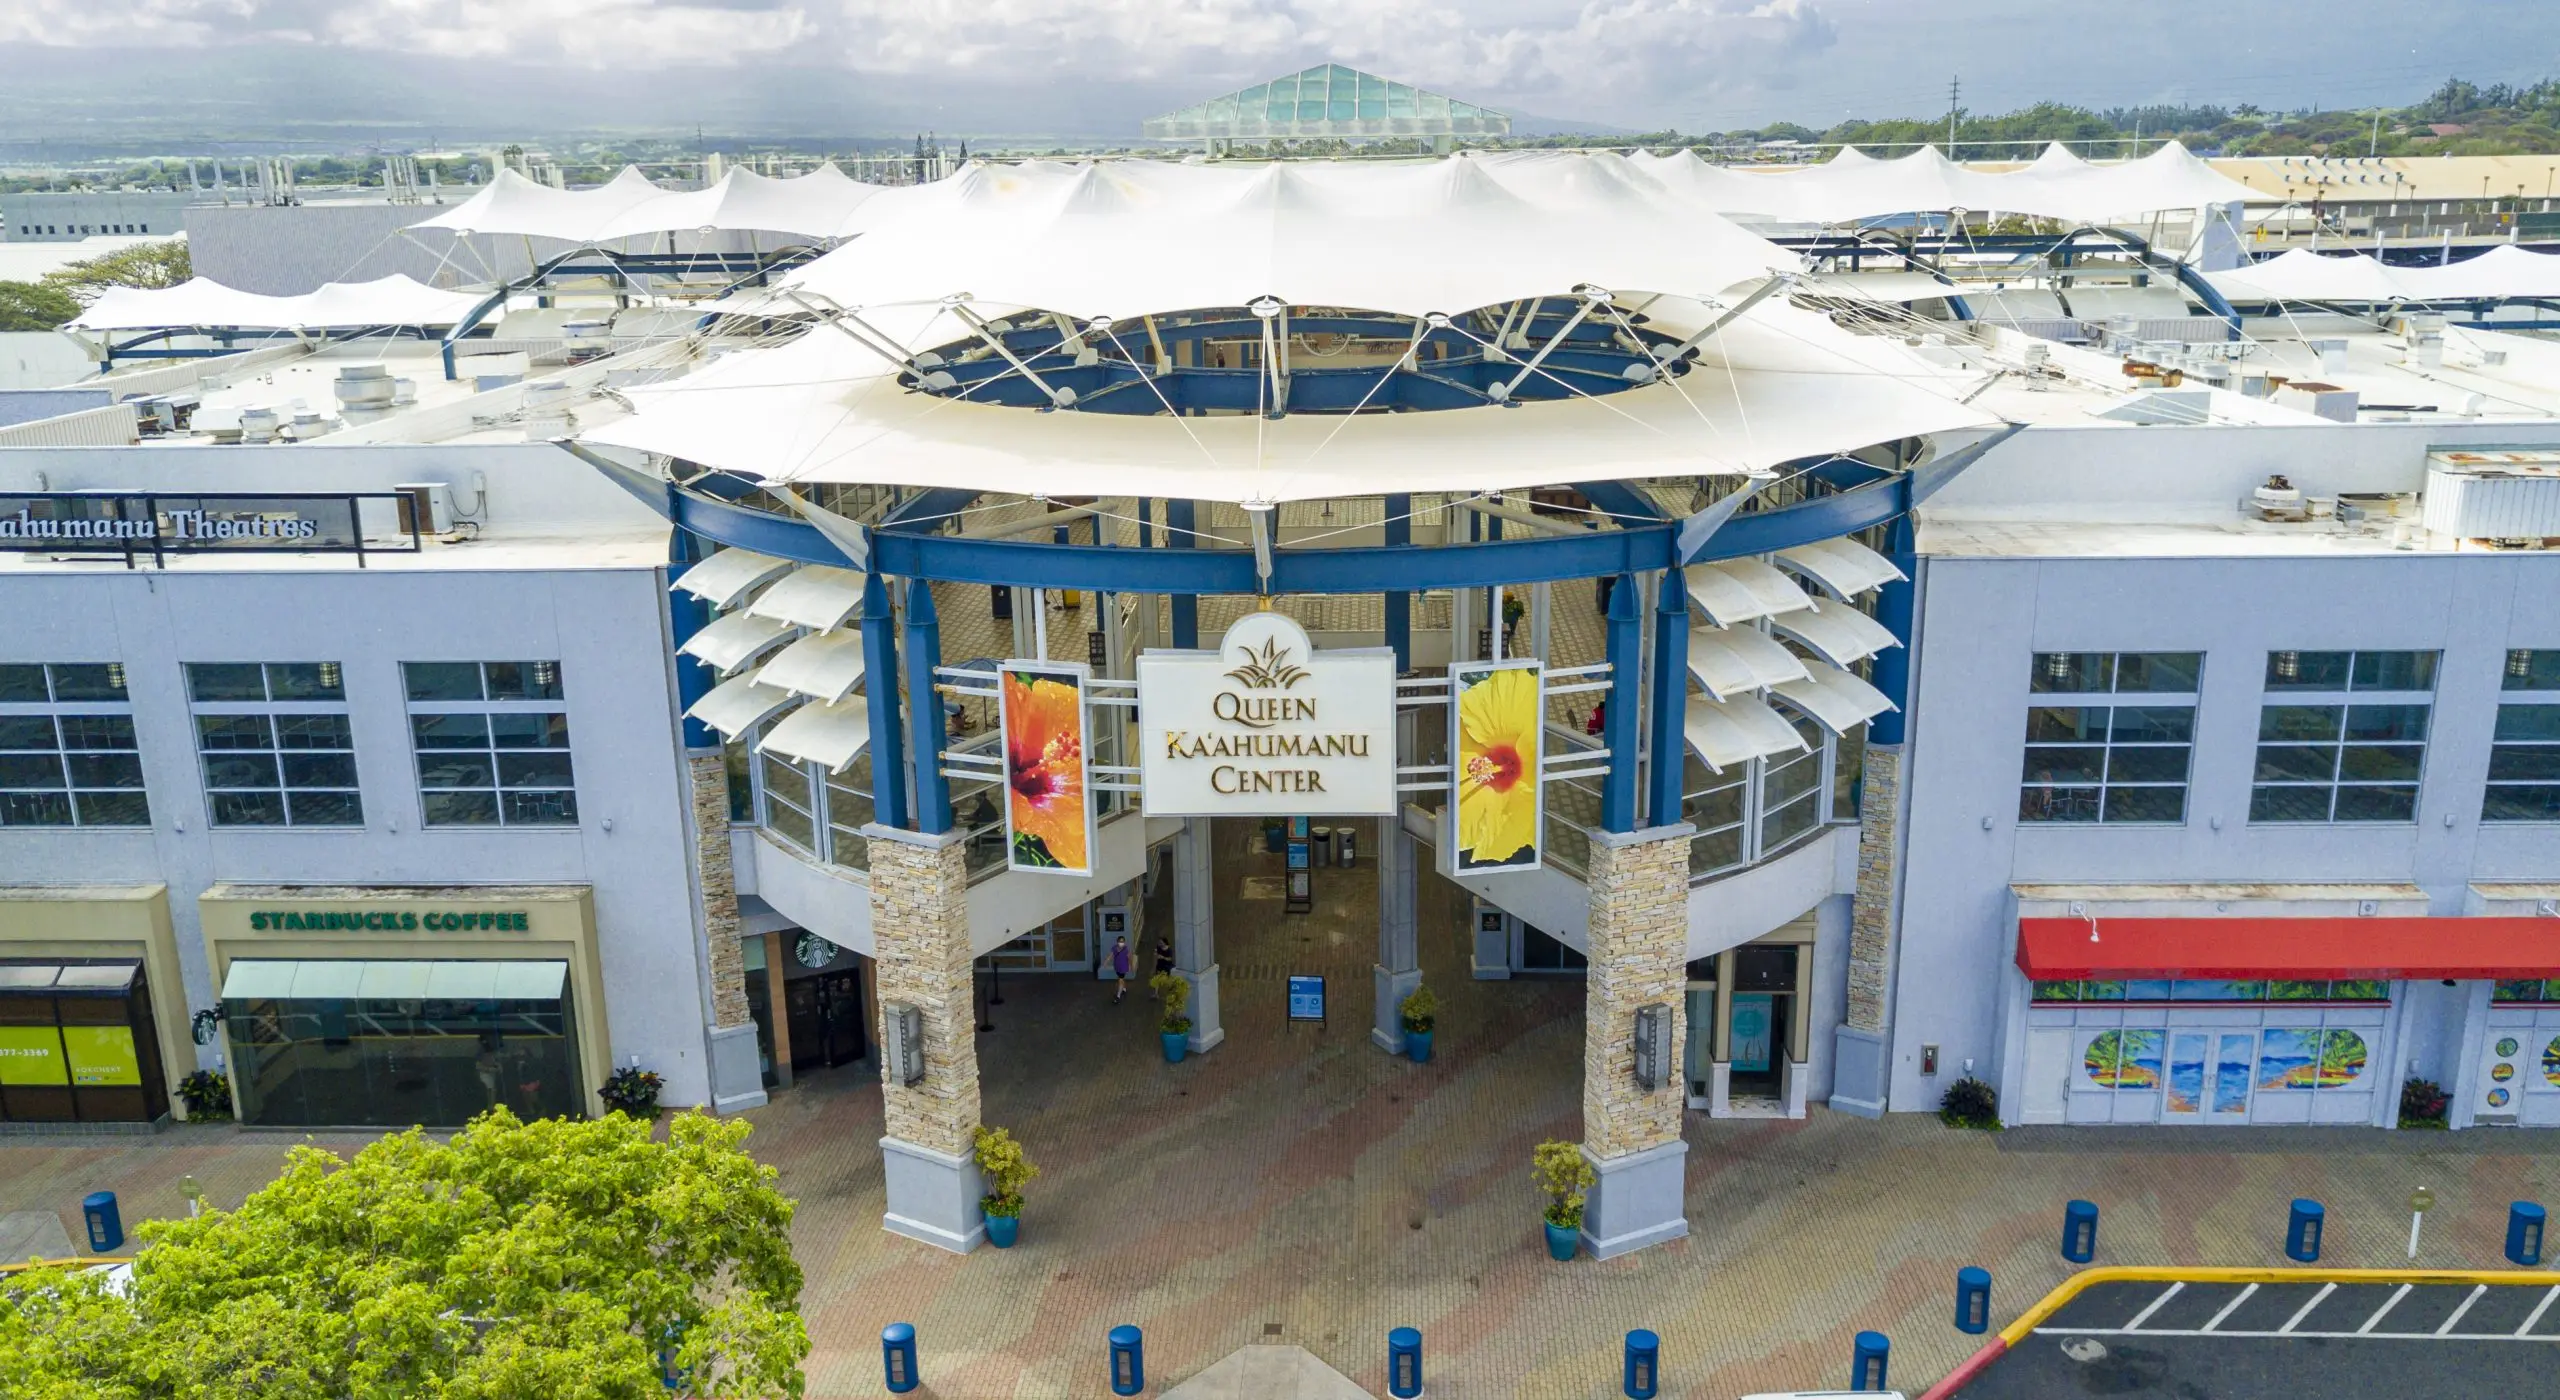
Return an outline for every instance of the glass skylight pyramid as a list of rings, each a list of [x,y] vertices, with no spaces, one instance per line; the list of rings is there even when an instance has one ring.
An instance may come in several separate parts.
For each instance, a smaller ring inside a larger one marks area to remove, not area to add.
[[[1212,140],[1278,138],[1367,138],[1397,136],[1497,136],[1509,133],[1509,115],[1336,64],[1323,64],[1145,121],[1143,135],[1156,140]]]

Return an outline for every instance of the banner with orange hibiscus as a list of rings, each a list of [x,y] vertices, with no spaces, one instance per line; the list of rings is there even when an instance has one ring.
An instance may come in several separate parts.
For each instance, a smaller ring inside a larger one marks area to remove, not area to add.
[[[1007,787],[1005,811],[1009,869],[1090,876],[1093,823],[1087,768],[1088,751],[1083,672],[1079,669],[1010,662],[1001,668],[999,711],[1004,744]]]
[[[1456,814],[1455,869],[1471,873],[1532,869],[1541,865],[1542,801],[1542,667],[1534,661],[1503,663],[1460,663],[1451,667],[1453,729],[1452,803]]]

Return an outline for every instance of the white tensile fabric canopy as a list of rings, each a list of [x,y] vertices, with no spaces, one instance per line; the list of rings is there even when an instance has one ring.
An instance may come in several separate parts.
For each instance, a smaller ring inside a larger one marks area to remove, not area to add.
[[[199,276],[175,287],[157,289],[111,288],[69,324],[69,329],[99,331],[209,327],[264,329],[335,329],[386,326],[451,326],[465,317],[487,294],[480,291],[450,291],[429,287],[401,274],[366,282],[328,284],[300,296],[273,296],[241,291]]]
[[[1415,163],[1288,162],[1259,165],[1193,165],[1148,161],[1083,164],[970,165],[948,180],[879,195],[859,207],[842,232],[863,235],[790,275],[783,286],[849,308],[935,304],[952,297],[1033,307],[1087,319],[1250,304],[1258,299],[1410,315],[1457,314],[1517,299],[1561,295],[1582,286],[1699,296],[1802,266],[1801,259],[1632,171],[1623,158],[1566,155],[1534,161],[1457,158]]]
[[[667,191],[628,166],[602,187],[572,191],[550,188],[511,170],[501,170],[490,184],[465,202],[412,227],[447,230],[459,234],[514,234],[590,245],[655,234],[705,231],[774,232],[813,238],[830,238],[880,187],[853,181],[830,163],[803,176],[778,179],[735,168],[710,187],[694,191]]]
[[[2436,266],[2399,267],[2382,264],[2366,253],[2330,256],[2296,248],[2264,262],[2205,274],[2210,283],[2234,302],[2275,302],[2280,301],[2382,303],[2560,297],[2560,257],[2505,244],[2462,262]]]
[[[1272,421],[1252,414],[1182,418],[1066,410],[1049,412],[942,397],[901,387],[894,367],[848,335],[823,326],[784,346],[732,353],[690,377],[624,389],[638,412],[584,434],[586,443],[657,453],[773,483],[844,482],[1070,495],[1164,496],[1259,504],[1404,491],[1488,491],[1567,481],[1736,473],[1913,435],[1989,427],[1997,419],[1956,400],[1980,378],[1923,361],[1896,342],[1856,336],[1811,313],[1766,301],[1716,333],[1688,375],[1600,397],[1385,415],[1298,414]],[[935,307],[893,325],[909,348],[941,344],[965,330],[949,310]],[[1698,303],[1662,298],[1646,309],[1654,327],[1680,335],[1710,314]]]
[[[2007,212],[2095,223],[2126,215],[2263,199],[2239,182],[2222,175],[2174,141],[2137,160],[2099,164],[2082,160],[2057,144],[2024,168],[1998,172],[1979,171],[1953,162],[1933,147],[1884,161],[1847,147],[1820,165],[1748,172],[1709,165],[1690,151],[1629,156],[1629,163],[1673,189],[1724,213],[1755,214],[1787,222],[1845,223],[1909,213],[1957,209]]]

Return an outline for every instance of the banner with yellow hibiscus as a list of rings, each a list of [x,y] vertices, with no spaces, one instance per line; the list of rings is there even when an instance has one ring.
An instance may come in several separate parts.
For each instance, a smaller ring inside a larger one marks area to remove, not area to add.
[[[1456,814],[1455,869],[1472,873],[1536,868],[1541,862],[1542,667],[1535,661],[1502,663],[1462,663],[1451,666],[1453,730],[1452,802]]]
[[[1010,869],[1090,876],[1093,823],[1087,768],[1088,752],[1083,673],[1078,669],[1009,662],[1001,670],[999,709],[1005,756],[1007,795],[1005,807],[1008,865]]]

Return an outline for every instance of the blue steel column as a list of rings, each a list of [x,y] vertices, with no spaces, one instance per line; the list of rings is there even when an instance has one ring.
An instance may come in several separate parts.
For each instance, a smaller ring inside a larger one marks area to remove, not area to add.
[[[667,597],[673,642],[679,650],[676,660],[680,710],[688,710],[713,688],[713,679],[708,668],[682,655],[679,649],[708,623],[709,604],[687,592],[671,589]],[[668,574],[671,583],[708,554],[701,539],[680,528],[671,533]],[[716,751],[722,747],[722,737],[699,721],[688,717],[682,720],[683,741],[688,751]]]
[[[1909,578],[1887,583],[1879,591],[1875,617],[1904,644],[1880,651],[1871,663],[1871,681],[1895,706],[1870,720],[1867,741],[1880,745],[1898,745],[1905,740],[1915,603],[1915,583]],[[1917,561],[1910,519],[1907,514],[1895,520],[1889,530],[1887,556],[1907,576],[1916,576]]]
[[[1399,674],[1411,667],[1410,593],[1406,591],[1388,591],[1383,594],[1385,643],[1394,651]],[[1384,545],[1391,548],[1411,545],[1410,495],[1390,494],[1385,497]]]
[[[940,660],[938,616],[928,579],[909,580],[904,653],[909,701],[909,725],[914,756],[915,828],[930,835],[950,831],[952,822],[948,783],[939,767],[940,755],[947,746],[947,714],[935,687]]]
[[[903,740],[900,732],[895,621],[884,576],[876,571],[867,575],[861,609],[861,623],[870,732],[874,821],[885,827],[909,829]]]
[[[1608,831],[1626,832],[1638,829],[1637,782],[1638,718],[1641,706],[1640,659],[1643,623],[1634,573],[1625,571],[1615,578],[1606,615],[1606,652],[1612,667],[1603,732],[1611,757],[1603,785],[1602,827]]]
[[[1684,727],[1688,677],[1687,660],[1689,624],[1684,577],[1678,568],[1662,570],[1655,613],[1652,695],[1651,766],[1646,818],[1646,826],[1668,826],[1680,821],[1685,748]]]
[[[1182,649],[1196,649],[1198,645],[1198,603],[1196,594],[1176,594],[1171,597],[1172,646]],[[1167,542],[1171,548],[1196,548],[1196,502],[1186,499],[1168,499],[1166,512]]]

